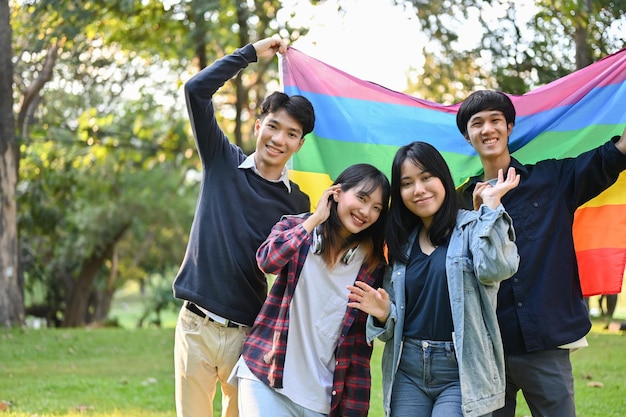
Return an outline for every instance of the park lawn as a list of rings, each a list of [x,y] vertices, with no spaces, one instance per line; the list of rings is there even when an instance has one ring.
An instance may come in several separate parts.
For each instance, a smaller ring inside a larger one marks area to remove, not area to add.
[[[9,409],[0,413],[0,417],[77,417],[81,416],[106,417],[174,417],[173,354],[173,328],[155,329],[100,328],[96,329],[24,329],[0,330],[0,407]],[[597,320],[589,337],[590,347],[572,354],[576,387],[576,399],[579,417],[600,417],[623,416],[626,409],[626,337],[622,334],[609,332],[603,329],[603,323]],[[370,417],[382,417],[382,393],[380,371],[380,359],[383,345],[377,341],[372,361],[373,383]],[[523,403],[518,409],[518,416],[531,415]]]
[[[129,330],[118,328],[103,328],[99,329],[53,329],[0,331],[0,400],[8,404],[9,412],[0,414],[12,417],[82,416],[115,417],[162,417],[175,415],[173,393],[173,329],[151,329]]]
[[[626,334],[609,332],[604,330],[605,322],[594,322],[594,328],[588,336],[589,347],[571,354],[575,384],[575,391],[577,410],[577,415],[581,417],[592,417],[596,416],[615,417],[624,416],[626,412],[626,354]]]

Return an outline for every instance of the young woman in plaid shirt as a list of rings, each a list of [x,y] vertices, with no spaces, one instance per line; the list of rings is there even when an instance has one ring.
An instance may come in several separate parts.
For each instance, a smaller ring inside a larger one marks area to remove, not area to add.
[[[264,272],[278,276],[246,340],[242,356],[232,375],[238,378],[240,416],[245,417],[320,416],[345,416],[364,417],[368,414],[371,381],[369,364],[372,351],[365,338],[366,313],[348,306],[348,287],[359,281],[374,287],[380,286],[385,263],[383,251],[383,233],[390,192],[390,183],[383,173],[369,164],[358,164],[347,168],[323,194],[314,213],[282,217],[257,252],[257,261]]]

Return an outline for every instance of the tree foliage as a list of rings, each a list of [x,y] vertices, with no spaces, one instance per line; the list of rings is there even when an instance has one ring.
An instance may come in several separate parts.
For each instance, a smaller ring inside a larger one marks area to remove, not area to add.
[[[279,1],[249,1],[245,2],[190,0],[173,1],[141,0],[107,1],[72,1],[32,0],[11,5],[11,24],[14,30],[14,56],[17,128],[21,151],[20,181],[17,188],[21,255],[21,280],[25,291],[27,313],[46,317],[51,325],[79,326],[106,318],[113,293],[127,280],[144,280],[149,276],[171,274],[183,255],[197,195],[197,173],[200,168],[181,96],[183,81],[216,58],[248,42],[288,29],[275,21]],[[234,121],[221,120],[223,126],[231,127],[239,144],[246,145],[244,123],[254,116],[256,99],[263,96],[268,79],[276,77],[275,65],[268,64],[227,84],[218,104],[225,114],[230,107],[236,109]]]
[[[550,82],[622,48],[626,43],[625,18],[626,2],[622,0],[613,1],[601,0],[537,0],[533,2],[525,2],[518,0],[398,0],[397,3],[413,9],[430,41],[423,47],[426,58],[426,65],[418,80],[412,82],[413,90],[423,97],[438,101],[450,103],[460,101],[470,92],[478,88],[494,88],[515,94],[522,94],[540,85]],[[466,37],[475,34],[479,40],[468,45]],[[532,6],[530,19],[523,19],[521,11],[528,11]]]

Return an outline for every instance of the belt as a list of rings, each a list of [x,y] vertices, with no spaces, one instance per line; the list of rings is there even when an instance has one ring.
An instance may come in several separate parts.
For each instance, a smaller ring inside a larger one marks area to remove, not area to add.
[[[213,322],[218,325],[224,327],[235,328],[239,328],[243,326],[227,320],[226,323],[221,323],[208,316],[199,308],[195,304],[190,302],[186,302],[185,305],[186,309],[203,318],[208,318],[208,321]]]

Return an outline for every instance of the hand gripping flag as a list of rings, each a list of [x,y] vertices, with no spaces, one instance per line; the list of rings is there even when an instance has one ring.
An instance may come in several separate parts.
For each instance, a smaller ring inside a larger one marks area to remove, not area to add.
[[[293,159],[290,174],[315,203],[323,191],[343,169],[354,163],[369,162],[389,175],[392,160],[398,148],[418,138],[434,145],[448,162],[457,185],[483,170],[479,158],[457,130],[455,116],[460,103],[447,106],[419,99],[352,76],[290,47],[280,60],[281,82],[286,93],[304,95],[313,103],[316,113],[315,128]],[[521,96],[510,96],[517,110],[516,124],[509,142],[511,154],[522,163],[533,163],[543,159],[572,157],[603,144],[612,136],[621,134],[626,124],[626,50],[622,50],[587,67]],[[599,196],[576,210],[573,228],[583,294],[587,296],[621,292],[626,262],[626,173],[622,173],[617,182]]]

